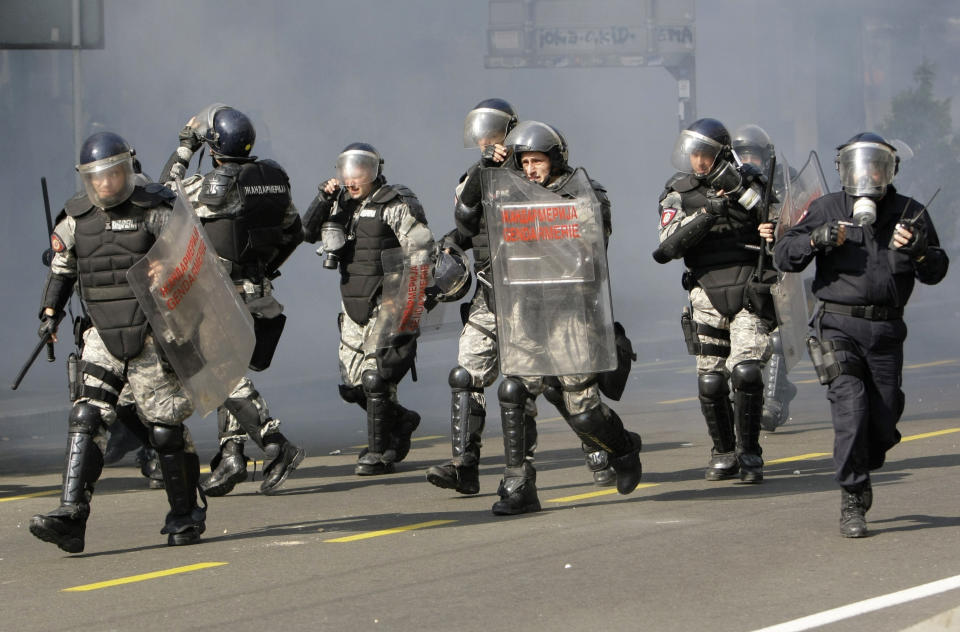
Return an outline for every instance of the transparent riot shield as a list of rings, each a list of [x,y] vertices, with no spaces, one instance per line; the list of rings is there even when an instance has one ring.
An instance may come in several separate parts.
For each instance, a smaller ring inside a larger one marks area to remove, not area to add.
[[[377,348],[382,349],[396,346],[398,337],[403,340],[419,334],[420,324],[425,312],[426,289],[433,284],[431,252],[429,249],[408,248],[391,248],[380,253],[384,272],[380,311],[374,329],[374,335],[377,342]]]
[[[177,198],[172,215],[155,243],[144,257],[128,270],[127,279],[150,323],[155,337],[188,393],[198,413],[204,416],[219,407],[246,372],[255,344],[253,320],[197,220],[178,180]]]
[[[617,365],[610,287],[600,206],[584,170],[578,169],[563,188],[565,195],[559,195],[506,169],[483,169],[482,174],[483,204],[490,243],[501,372],[506,375],[528,376],[597,373],[614,369]]]
[[[800,274],[781,272],[778,276],[778,281],[771,287],[785,360],[785,366],[788,372],[806,353],[806,344],[808,316],[804,287]],[[816,152],[811,151],[807,161],[799,172],[792,178],[786,178],[785,186],[786,190],[776,230],[777,237],[781,236],[787,229],[801,220],[812,202],[828,192],[824,176]]]

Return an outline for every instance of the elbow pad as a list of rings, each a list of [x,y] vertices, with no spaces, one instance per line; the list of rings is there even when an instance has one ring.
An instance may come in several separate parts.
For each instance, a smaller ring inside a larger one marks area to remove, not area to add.
[[[480,231],[480,226],[483,214],[482,209],[478,205],[475,207],[468,206],[458,199],[455,209],[454,214],[455,223],[459,232],[465,237],[471,237],[477,235]]]
[[[680,227],[672,234],[663,241],[653,254],[654,259],[659,263],[663,264],[683,256],[687,249],[699,242],[709,231],[718,219],[717,216],[707,213],[701,213],[696,215],[688,222]]]
[[[47,278],[44,288],[40,313],[42,319],[44,310],[49,307],[53,309],[57,315],[62,313],[72,294],[75,281],[69,277],[54,273],[50,273]]]

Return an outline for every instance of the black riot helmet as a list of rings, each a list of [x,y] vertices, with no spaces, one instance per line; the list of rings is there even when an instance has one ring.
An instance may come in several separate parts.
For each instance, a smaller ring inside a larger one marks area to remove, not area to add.
[[[348,180],[355,180],[362,184],[372,182],[382,175],[382,166],[384,162],[380,154],[372,145],[362,142],[355,142],[346,146],[339,155],[336,162],[337,178],[342,184]]]
[[[694,122],[679,134],[672,156],[672,165],[680,172],[689,173],[701,178],[709,174],[720,158],[727,158],[730,149],[731,139],[726,127],[718,120],[710,118],[703,118]],[[693,162],[699,159],[701,162],[695,167]]]
[[[516,125],[519,120],[515,110],[506,100],[496,98],[482,100],[466,116],[464,126],[464,148],[474,148],[499,143],[503,143],[506,136]]]
[[[768,134],[760,126],[753,124],[748,124],[740,127],[734,132],[732,139],[732,148],[744,163],[752,164],[764,172],[766,172],[775,150],[774,146]]]
[[[469,290],[471,285],[471,276],[467,257],[459,247],[451,244],[438,252],[434,266],[434,284],[438,291],[437,299],[442,302],[455,302],[463,298]]]
[[[519,123],[507,136],[504,143],[513,153],[516,168],[522,170],[522,154],[526,152],[541,152],[547,154],[551,162],[551,174],[554,175],[568,171],[568,159],[569,155],[567,143],[561,133],[554,127],[545,123],[537,121],[524,121]]]
[[[210,121],[205,130],[204,140],[209,146],[212,155],[219,160],[244,159],[248,158],[255,142],[256,134],[253,124],[247,116],[238,110],[225,106],[210,110]]]
[[[88,198],[92,204],[101,208],[111,208],[125,201],[132,193],[136,184],[135,178],[134,161],[135,152],[121,136],[111,132],[97,132],[86,139],[80,148],[79,161],[75,169],[80,173]]]

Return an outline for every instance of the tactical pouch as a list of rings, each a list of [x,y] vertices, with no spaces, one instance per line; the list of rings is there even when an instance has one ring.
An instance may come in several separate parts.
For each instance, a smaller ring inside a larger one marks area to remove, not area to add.
[[[807,345],[809,354],[817,374],[819,382],[823,385],[828,385],[840,375],[843,373],[843,369],[836,355],[834,347],[829,340],[821,342],[816,336],[810,336],[807,340]]]
[[[680,321],[684,339],[687,347],[688,354],[693,355],[698,355],[698,338],[696,332],[696,327],[692,319],[689,307],[684,307],[682,312]]]
[[[68,390],[70,402],[75,402],[82,395],[82,383],[80,378],[79,363],[79,359],[76,353],[69,353],[67,360]]]
[[[375,351],[378,372],[383,379],[394,384],[399,383],[409,370],[414,368],[417,346],[417,340],[418,334],[406,334],[395,337],[393,344],[389,347],[379,349]],[[414,381],[416,381],[416,374],[414,370]]]
[[[254,317],[254,331],[256,340],[254,349],[249,364],[250,369],[256,371],[263,371],[269,367],[277,347],[285,325],[286,316],[282,313],[273,318],[266,318]]]
[[[605,396],[615,401],[619,401],[627,384],[632,362],[636,360],[637,356],[633,349],[631,340],[627,337],[623,324],[615,321],[614,325],[617,359],[617,369],[599,374],[597,380],[598,387]]]

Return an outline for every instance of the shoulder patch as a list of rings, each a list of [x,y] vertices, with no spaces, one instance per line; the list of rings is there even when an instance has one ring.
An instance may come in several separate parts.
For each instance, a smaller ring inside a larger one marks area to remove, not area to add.
[[[198,198],[199,202],[207,206],[214,208],[221,206],[224,202],[230,187],[234,185],[242,165],[232,162],[228,162],[221,165],[204,176]]]
[[[661,216],[661,226],[666,226],[673,220],[677,213],[677,209],[671,208],[667,208],[662,211]]]
[[[64,244],[61,238],[54,232],[51,236],[51,247],[53,251],[58,253],[62,252],[66,249]]]

